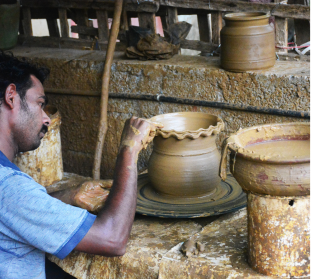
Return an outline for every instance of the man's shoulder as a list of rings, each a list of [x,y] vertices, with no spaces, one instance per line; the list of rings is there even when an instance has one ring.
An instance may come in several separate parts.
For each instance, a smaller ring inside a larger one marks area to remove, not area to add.
[[[33,181],[35,184],[35,181],[28,175],[27,174],[17,170],[13,169],[9,167],[4,166],[0,164],[0,186],[5,181],[9,179],[13,179],[24,180],[28,182],[28,183]]]

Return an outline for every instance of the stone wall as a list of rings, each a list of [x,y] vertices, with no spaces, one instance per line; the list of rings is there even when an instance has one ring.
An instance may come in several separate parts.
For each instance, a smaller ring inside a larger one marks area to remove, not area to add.
[[[163,61],[145,61],[127,60],[122,53],[116,53],[111,74],[110,93],[148,94],[155,95],[159,94],[176,97],[270,108],[298,111],[309,111],[310,101],[310,71],[308,62],[292,61],[277,61],[276,65],[270,70],[244,73],[233,73],[222,70],[219,66],[219,57],[176,56],[169,60]],[[37,48],[28,48],[18,47],[13,51],[15,55],[50,68],[51,74],[44,86],[51,104],[58,108],[62,116],[62,124],[61,129],[64,170],[86,176],[91,176],[100,112],[99,106],[104,53],[96,51],[89,51]],[[182,111],[199,111],[217,115],[224,120],[226,127],[224,132],[219,135],[218,146],[224,137],[240,129],[260,124],[302,121],[307,121],[306,119],[225,109],[138,100],[117,99],[110,98],[108,112],[108,131],[103,152],[101,177],[105,178],[112,177],[121,134],[125,120],[133,115],[140,117],[149,118],[159,114]],[[139,171],[146,169],[151,150],[151,146],[141,153],[138,162]]]

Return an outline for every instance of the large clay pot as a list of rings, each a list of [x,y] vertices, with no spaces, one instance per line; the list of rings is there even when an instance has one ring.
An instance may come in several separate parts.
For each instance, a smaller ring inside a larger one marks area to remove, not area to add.
[[[226,140],[223,147],[222,162],[221,166],[222,168],[221,176],[225,179],[226,173],[226,162],[227,150],[230,149],[230,166],[231,172],[241,186],[245,191],[267,195],[280,196],[302,196],[310,194],[310,123],[301,122],[297,123],[289,123],[262,125],[240,130]],[[256,146],[261,147],[260,151],[256,151]]]
[[[224,15],[225,25],[221,31],[221,55],[220,59],[221,63],[221,67],[228,71],[241,72],[252,70],[258,70],[272,67],[275,63],[275,37],[274,30],[269,23],[269,15],[261,12],[247,12],[243,13],[236,13]]]
[[[27,152],[23,152],[19,153],[15,159],[15,163],[21,170],[29,175],[37,182],[43,186],[48,186],[62,179],[63,177],[63,165],[61,147],[60,129],[61,121],[61,117],[59,111],[55,107],[51,106],[46,106],[45,111],[51,119],[51,124],[48,129],[48,131],[45,135],[41,142],[40,146],[35,150]]]
[[[159,115],[151,118],[152,121],[164,123],[164,129],[158,130],[154,142],[153,152],[150,158],[148,168],[149,179],[154,190],[160,194],[178,197],[197,197],[206,195],[213,192],[220,183],[218,172],[220,156],[215,143],[216,135],[225,128],[222,120],[215,116],[203,113],[193,112],[181,112]]]

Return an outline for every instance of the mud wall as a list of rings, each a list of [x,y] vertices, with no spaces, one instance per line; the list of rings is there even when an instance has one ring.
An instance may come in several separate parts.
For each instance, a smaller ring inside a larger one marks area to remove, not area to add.
[[[310,101],[310,71],[308,62],[292,61],[277,61],[276,65],[270,70],[245,73],[230,73],[219,68],[219,58],[215,57],[185,56],[176,56],[166,61],[144,61],[126,60],[122,53],[116,53],[112,70],[110,88],[110,93],[149,94],[153,95],[162,94],[166,96],[249,105],[267,108],[274,108],[297,111],[309,111]],[[60,111],[62,118],[61,130],[64,171],[71,172],[86,176],[91,176],[100,111],[99,108],[101,84],[101,78],[103,69],[104,53],[96,51],[89,51],[29,48],[18,47],[14,51],[15,55],[50,68],[51,75],[44,85],[50,104],[55,105]],[[112,177],[121,134],[125,120],[133,115],[146,118],[159,114],[182,111],[199,111],[213,114],[222,118],[225,123],[225,131],[219,135],[218,146],[224,137],[242,128],[259,124],[302,121],[306,119],[240,111],[236,110],[223,109],[149,101],[118,99],[110,98],[108,112],[108,131],[103,152],[101,176],[106,178]],[[151,147],[141,153],[138,163],[139,171],[143,171],[146,167],[151,151]]]

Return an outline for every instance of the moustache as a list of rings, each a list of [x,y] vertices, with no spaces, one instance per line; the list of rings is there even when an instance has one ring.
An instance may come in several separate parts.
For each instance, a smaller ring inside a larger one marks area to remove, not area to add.
[[[42,127],[40,131],[40,132],[44,133],[44,134],[48,132],[48,127],[46,125],[42,125]]]

